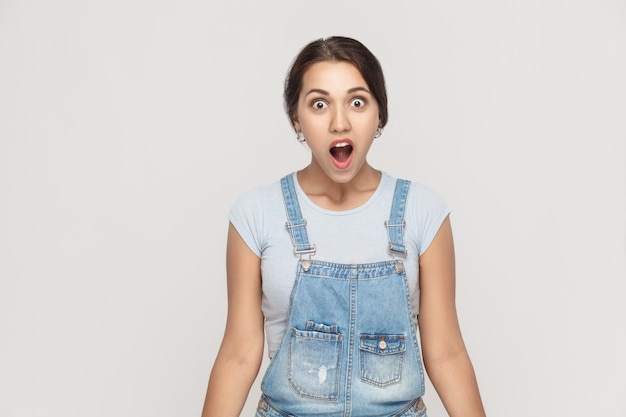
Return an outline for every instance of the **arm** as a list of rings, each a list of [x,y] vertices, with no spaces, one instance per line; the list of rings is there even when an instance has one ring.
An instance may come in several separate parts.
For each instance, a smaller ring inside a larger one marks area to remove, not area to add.
[[[443,403],[450,417],[484,417],[485,413],[473,368],[462,337],[456,311],[455,300],[455,264],[454,249],[450,219],[446,218],[430,246],[420,257],[420,298],[419,323],[424,362],[428,375]]]
[[[231,223],[228,231],[227,256],[228,310],[228,316],[224,336],[210,376],[202,417],[239,416],[248,395],[250,388],[258,373],[262,360],[264,341],[264,319],[261,308],[261,283],[260,260],[247,246]]]

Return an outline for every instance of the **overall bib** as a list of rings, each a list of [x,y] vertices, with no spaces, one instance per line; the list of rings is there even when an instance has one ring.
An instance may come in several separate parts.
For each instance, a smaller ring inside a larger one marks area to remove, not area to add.
[[[293,182],[292,175],[280,179],[288,218],[287,226],[293,242],[296,255],[300,256],[295,283],[291,294],[288,323],[285,335],[264,376],[261,387],[263,393],[256,413],[257,417],[357,416],[388,417],[426,416],[426,409],[421,399],[425,388],[421,357],[413,323],[407,279],[402,261],[397,257],[406,257],[407,253],[403,244],[405,203],[410,183],[405,180],[397,180],[389,220],[385,222],[388,233],[389,259],[374,263],[360,264],[340,264],[311,259],[317,249],[308,240],[305,221],[302,217]]]

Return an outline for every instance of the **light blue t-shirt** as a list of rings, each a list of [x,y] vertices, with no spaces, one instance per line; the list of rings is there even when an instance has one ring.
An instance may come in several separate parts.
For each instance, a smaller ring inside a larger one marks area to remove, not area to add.
[[[243,193],[234,204],[229,213],[229,219],[246,244],[261,260],[262,286],[263,293],[262,308],[265,318],[265,329],[269,357],[273,356],[280,344],[287,326],[290,294],[294,283],[299,257],[294,254],[293,244],[285,225],[287,221],[280,180],[268,185],[255,188]],[[371,263],[393,259],[387,250],[388,238],[384,222],[389,218],[396,179],[383,172],[380,184],[370,198],[358,208],[342,211],[333,211],[321,208],[308,198],[299,185],[296,174],[292,173],[295,187],[303,218],[307,221],[307,232],[310,243],[315,244],[317,251],[313,259],[336,263]],[[415,316],[419,310],[418,258],[427,249],[449,212],[448,207],[439,194],[424,185],[412,182],[407,198],[405,218],[406,226],[404,240],[409,255],[404,261],[411,297],[411,305]]]

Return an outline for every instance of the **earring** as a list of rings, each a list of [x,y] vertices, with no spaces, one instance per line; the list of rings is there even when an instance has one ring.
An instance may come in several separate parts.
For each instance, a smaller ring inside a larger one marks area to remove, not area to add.
[[[302,132],[297,132],[297,138],[298,142],[303,143],[307,142],[306,141],[305,137],[303,136]]]
[[[374,137],[375,138],[379,138],[382,134],[382,128],[383,127],[379,126],[376,131]]]

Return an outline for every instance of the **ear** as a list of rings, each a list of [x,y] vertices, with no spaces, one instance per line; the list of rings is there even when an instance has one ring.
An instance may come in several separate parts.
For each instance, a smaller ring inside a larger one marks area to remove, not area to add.
[[[292,120],[293,126],[296,131],[297,132],[301,132],[301,127],[299,122],[295,116]]]

